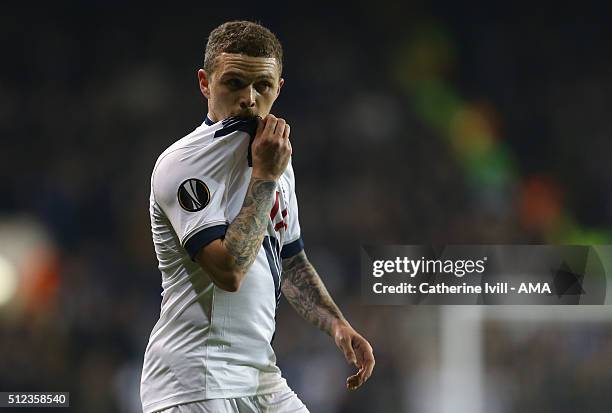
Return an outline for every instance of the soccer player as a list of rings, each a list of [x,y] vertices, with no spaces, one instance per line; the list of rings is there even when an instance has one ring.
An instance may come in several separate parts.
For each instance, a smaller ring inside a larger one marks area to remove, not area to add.
[[[153,328],[145,354],[141,383],[141,396],[144,412],[309,412],[281,376],[271,344],[275,329],[275,315],[281,292],[300,315],[331,336],[348,361],[360,370],[346,380],[348,389],[356,389],[370,377],[374,364],[373,352],[369,343],[351,327],[334,302],[305,254],[300,231],[294,174],[291,164],[290,128],[288,122],[269,113],[282,88],[282,48],[276,36],[259,24],[245,21],[223,23],[211,32],[206,47],[204,65],[198,72],[199,86],[208,103],[208,113],[202,125],[164,151],[157,160],[151,178],[150,212],[153,241],[162,277],[163,296],[159,320]]]

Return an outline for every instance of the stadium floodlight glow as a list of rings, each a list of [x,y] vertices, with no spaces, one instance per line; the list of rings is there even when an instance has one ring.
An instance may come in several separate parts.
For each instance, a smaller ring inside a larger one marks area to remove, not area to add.
[[[17,292],[18,276],[16,267],[7,259],[0,255],[0,307],[1,307],[10,302]]]

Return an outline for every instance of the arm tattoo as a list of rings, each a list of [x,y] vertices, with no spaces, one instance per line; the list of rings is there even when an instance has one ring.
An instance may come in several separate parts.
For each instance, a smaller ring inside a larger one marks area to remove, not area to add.
[[[276,181],[256,178],[252,178],[249,185],[241,210],[234,220],[228,227],[225,235],[224,242],[227,249],[230,254],[234,259],[238,271],[242,272],[246,272],[253,262],[260,249],[269,217],[269,212],[272,206],[274,199],[273,195],[276,187]]]
[[[309,261],[303,250],[301,252],[290,258],[283,260],[283,279],[282,290],[284,295],[295,310],[305,319],[330,335],[332,334],[332,329],[333,321],[338,320],[345,320],[341,312],[331,297],[315,269]]]

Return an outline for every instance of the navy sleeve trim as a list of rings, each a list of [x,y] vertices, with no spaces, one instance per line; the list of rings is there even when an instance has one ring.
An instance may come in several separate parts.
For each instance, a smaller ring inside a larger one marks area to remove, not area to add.
[[[281,251],[281,258],[286,259],[284,258],[289,258],[294,256],[300,252],[304,249],[304,243],[302,237],[301,237],[296,240],[286,245],[284,245]]]
[[[222,224],[224,225],[218,225],[206,228],[198,232],[189,238],[189,239],[185,244],[185,248],[189,254],[192,260],[194,260],[196,255],[199,250],[213,241],[224,237],[227,229],[228,225]]]

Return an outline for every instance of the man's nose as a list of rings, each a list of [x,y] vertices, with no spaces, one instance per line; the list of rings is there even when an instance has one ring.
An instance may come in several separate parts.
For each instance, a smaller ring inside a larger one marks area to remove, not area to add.
[[[252,85],[245,87],[241,96],[240,103],[241,107],[243,108],[254,107],[255,105],[255,91],[254,87]]]

